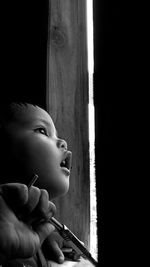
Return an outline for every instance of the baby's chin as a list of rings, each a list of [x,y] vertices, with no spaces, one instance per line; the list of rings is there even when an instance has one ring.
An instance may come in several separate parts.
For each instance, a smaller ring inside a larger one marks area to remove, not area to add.
[[[62,183],[59,183],[59,185],[55,183],[56,184],[48,183],[50,182],[44,183],[45,182],[39,179],[36,183],[36,185],[34,185],[42,189],[46,189],[48,191],[49,197],[50,200],[66,195],[69,189],[69,181],[66,181]]]
[[[67,188],[62,188],[64,189],[60,188],[62,189],[58,188],[60,189],[57,188],[56,190],[50,190],[52,189],[48,187],[44,188],[47,190],[49,195],[49,199],[52,200],[60,197],[66,195],[69,189],[69,187]]]
[[[60,174],[59,173],[57,177],[46,176],[44,172],[44,175],[40,170],[36,169],[37,170],[29,169],[28,170],[24,168],[24,171],[21,172],[20,170],[12,170],[11,168],[11,175],[8,175],[9,178],[7,182],[14,182],[23,183],[27,185],[30,183],[33,178],[33,177],[36,173],[38,176],[38,178],[35,183],[34,186],[39,188],[47,190],[49,194],[49,199],[51,200],[58,197],[65,195],[66,195],[69,189],[69,177],[60,176]],[[5,180],[6,182],[6,177]]]
[[[62,196],[65,196],[67,194],[68,190],[64,192],[50,192],[47,190],[49,194],[49,200],[53,200],[58,198]]]

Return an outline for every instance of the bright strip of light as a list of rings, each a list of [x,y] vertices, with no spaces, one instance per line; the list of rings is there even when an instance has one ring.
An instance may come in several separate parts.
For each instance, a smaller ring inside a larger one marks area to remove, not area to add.
[[[89,106],[88,110],[89,114],[89,145],[90,167],[90,251],[94,258],[97,259],[98,257],[98,250],[97,245],[98,247],[97,234],[97,220],[96,191],[96,187],[95,166],[95,114],[94,110],[93,89],[93,80],[94,64],[94,60],[93,31],[93,0],[87,0],[87,36],[88,58],[88,64],[89,86]]]

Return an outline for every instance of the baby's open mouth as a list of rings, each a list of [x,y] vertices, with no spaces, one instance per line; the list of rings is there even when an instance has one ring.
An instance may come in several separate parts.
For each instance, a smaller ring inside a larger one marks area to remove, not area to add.
[[[65,151],[64,157],[60,164],[60,166],[62,169],[67,171],[69,175],[70,173],[72,161],[72,152],[68,151],[66,153]]]

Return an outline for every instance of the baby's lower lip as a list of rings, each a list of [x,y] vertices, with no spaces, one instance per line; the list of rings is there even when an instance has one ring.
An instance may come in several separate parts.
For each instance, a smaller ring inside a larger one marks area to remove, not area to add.
[[[65,167],[61,167],[62,171],[66,174],[65,175],[69,176],[70,174],[70,170]]]

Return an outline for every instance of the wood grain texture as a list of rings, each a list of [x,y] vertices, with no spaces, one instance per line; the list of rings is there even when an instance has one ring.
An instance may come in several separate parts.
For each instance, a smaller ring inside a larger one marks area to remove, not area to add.
[[[57,213],[56,217],[69,227],[88,248],[89,244],[89,215],[90,211],[89,207],[90,203],[89,170],[89,160],[88,123],[88,83],[87,60],[86,27],[86,0],[49,0],[49,17],[47,70],[47,109],[50,113],[54,121],[59,136],[67,141],[69,150],[73,152],[72,173],[70,179],[70,189],[66,196],[61,197],[60,199],[55,201],[57,208]]]

